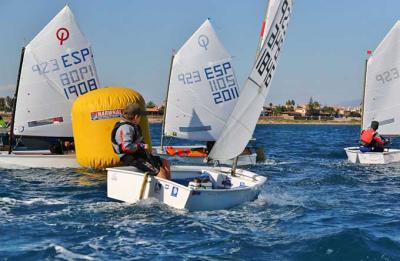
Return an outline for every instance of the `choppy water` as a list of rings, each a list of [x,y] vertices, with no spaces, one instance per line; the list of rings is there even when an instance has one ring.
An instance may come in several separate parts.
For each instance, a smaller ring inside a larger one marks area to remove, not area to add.
[[[329,126],[273,125],[257,127],[255,136],[264,147],[269,157],[268,163],[249,168],[268,177],[268,182],[257,200],[228,210],[190,213],[175,210],[152,201],[131,205],[111,201],[106,196],[106,183],[104,175],[67,170],[62,171],[34,169],[28,170],[0,170],[0,260],[36,260],[49,259],[72,260],[151,259],[173,260],[188,259],[212,260],[216,259],[269,260],[400,260],[400,164],[381,167],[364,167],[346,163],[343,147],[355,144],[359,130],[358,126]],[[158,139],[160,125],[152,125],[153,139]]]

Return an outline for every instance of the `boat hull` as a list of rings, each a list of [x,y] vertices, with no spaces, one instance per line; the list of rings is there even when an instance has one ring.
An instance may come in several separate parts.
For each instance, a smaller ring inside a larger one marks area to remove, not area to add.
[[[199,166],[171,166],[172,180],[166,180],[155,177],[148,177],[143,195],[143,199],[150,198],[154,198],[172,207],[179,209],[185,209],[189,211],[206,211],[231,208],[235,206],[255,199],[258,195],[260,191],[260,187],[266,182],[266,178],[251,172],[239,169],[236,177],[230,176],[230,168],[218,168]],[[132,203],[140,201],[140,192],[144,179],[144,174],[133,167],[118,167],[107,169],[107,193],[108,197],[122,201]],[[193,179],[205,173],[210,176],[213,184],[213,188],[193,188],[181,183],[180,180]],[[229,179],[232,185],[230,188],[222,188],[221,185],[225,179]]]
[[[175,156],[167,154],[161,147],[157,146],[153,147],[153,149],[154,154],[167,159],[171,161],[183,161],[181,162],[189,163],[195,165],[200,165],[206,163],[206,158],[201,156],[197,157],[195,156],[188,157],[190,156]],[[256,161],[257,157],[256,153],[251,153],[253,154],[245,155],[241,155],[239,156],[237,165],[240,166],[253,165],[257,163]],[[205,148],[205,147],[201,145],[199,146],[174,146],[174,148],[181,149],[179,148],[186,149],[187,149],[203,147]],[[233,163],[233,159],[229,160],[221,161],[218,161],[219,164],[224,165],[232,165]],[[216,162],[212,160],[209,164],[213,164]]]
[[[79,163],[77,162],[75,154],[57,155],[47,153],[47,151],[22,151],[9,154],[6,152],[0,152],[0,168],[16,169],[37,168],[76,168],[80,167]]]
[[[344,149],[347,155],[348,159],[349,162],[363,164],[387,164],[391,163],[400,162],[400,150],[398,149],[388,149],[387,151],[381,152],[366,152],[364,153],[359,150],[359,147],[349,147]]]

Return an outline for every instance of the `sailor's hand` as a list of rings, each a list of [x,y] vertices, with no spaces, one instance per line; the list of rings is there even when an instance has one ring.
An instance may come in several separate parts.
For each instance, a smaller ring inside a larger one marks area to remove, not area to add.
[[[147,144],[143,144],[143,148],[148,151],[149,149],[149,145]]]

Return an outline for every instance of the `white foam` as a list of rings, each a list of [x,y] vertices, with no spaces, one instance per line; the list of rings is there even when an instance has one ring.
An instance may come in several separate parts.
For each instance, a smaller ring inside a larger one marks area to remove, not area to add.
[[[75,253],[61,246],[57,245],[50,245],[55,249],[57,254],[56,257],[66,260],[75,260],[79,259],[86,260],[95,260],[94,258],[87,255],[83,255],[81,254]]]
[[[256,200],[252,201],[248,203],[251,206],[262,206],[268,203],[268,195],[265,191],[261,191]]]
[[[17,200],[13,198],[5,197],[1,197],[0,199],[0,203],[3,203],[5,205],[15,205],[17,204]]]
[[[303,202],[301,198],[292,196],[286,192],[274,193],[265,193],[267,192],[260,194],[259,199],[261,196],[261,200],[266,200],[266,203],[281,206],[303,206]]]
[[[32,205],[38,203],[44,204],[45,205],[49,205],[64,204],[68,203],[67,201],[63,201],[56,199],[50,199],[42,197],[36,198],[32,198],[25,200],[18,200],[13,198],[5,197],[1,197],[0,200],[0,205],[14,205]]]
[[[38,197],[40,198],[32,198],[25,200],[19,202],[25,205],[41,204],[46,205],[52,205],[65,204],[69,202],[65,201],[64,201],[56,199],[50,199],[42,197]]]

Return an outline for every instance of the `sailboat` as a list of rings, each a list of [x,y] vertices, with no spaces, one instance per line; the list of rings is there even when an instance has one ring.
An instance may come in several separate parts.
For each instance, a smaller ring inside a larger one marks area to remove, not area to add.
[[[146,173],[141,172],[133,167],[127,167],[107,168],[107,193],[110,198],[132,203],[147,198],[155,198],[171,207],[193,211],[224,209],[255,199],[259,194],[261,186],[266,183],[266,178],[253,172],[237,169],[237,164],[232,164],[232,168],[224,167],[190,166],[171,166],[172,180],[167,180],[150,176]],[[211,151],[209,157],[214,160],[226,160],[234,158],[235,163],[251,138],[261,111],[273,77],[276,70],[278,60],[287,32],[288,25],[292,12],[293,0],[281,0],[273,16],[272,22],[263,45],[249,76],[231,114],[226,123],[219,137]]]
[[[362,129],[368,128],[372,121],[379,121],[379,126],[378,132],[382,136],[392,138],[400,135],[400,91],[399,87],[400,75],[400,70],[399,66],[400,58],[400,21],[397,22],[385,37],[372,54],[366,61],[365,66],[364,93],[363,98]],[[361,152],[359,147],[349,147],[345,149],[349,161],[353,163],[370,164],[385,164],[400,161],[400,149],[389,148],[382,152]]]
[[[232,58],[219,39],[209,19],[207,19],[172,58],[164,117],[161,138],[161,146],[153,148],[155,153],[164,157],[180,157],[193,164],[199,164],[203,163],[210,149],[203,145],[185,146],[165,146],[165,138],[170,137],[188,140],[212,143],[217,140],[239,96],[240,91],[235,74],[232,62]],[[256,154],[247,149],[239,158],[238,165],[256,164]],[[222,164],[232,164],[231,160],[218,163]]]
[[[70,8],[66,5],[35,37],[22,51],[18,76],[10,133],[10,141],[14,136],[17,141],[26,138],[72,138],[71,109],[73,101],[79,96],[99,88],[99,82],[90,44],[81,31]],[[62,155],[52,155],[49,150],[15,150],[10,146],[9,151],[0,153],[0,167],[56,168],[79,167],[74,154]]]

